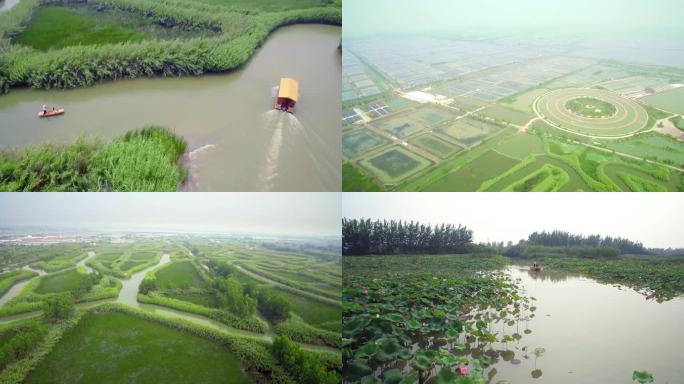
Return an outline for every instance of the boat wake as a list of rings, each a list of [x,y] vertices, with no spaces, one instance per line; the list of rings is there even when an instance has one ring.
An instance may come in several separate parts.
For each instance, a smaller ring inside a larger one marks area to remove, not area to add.
[[[216,145],[212,144],[207,144],[190,151],[183,155],[182,162],[188,171],[188,176],[181,189],[185,191],[194,190],[199,186],[199,182],[196,177],[196,172],[200,165],[200,160],[215,150]]]
[[[207,144],[205,145],[195,149],[187,154],[187,160],[192,161],[196,160],[206,152],[209,152],[215,149],[216,146],[213,144]]]
[[[303,131],[304,128],[300,121],[292,114],[274,110],[266,112],[263,116],[265,128],[273,130],[267,149],[265,160],[259,175],[262,184],[261,189],[265,191],[273,190],[275,186],[275,181],[279,175],[278,169],[284,135]]]

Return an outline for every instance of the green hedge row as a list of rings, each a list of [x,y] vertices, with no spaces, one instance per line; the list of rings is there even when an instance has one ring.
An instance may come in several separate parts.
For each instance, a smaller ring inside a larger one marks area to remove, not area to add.
[[[267,324],[255,317],[245,318],[234,315],[224,310],[209,308],[200,305],[158,295],[154,294],[144,294],[140,293],[138,296],[138,302],[158,305],[186,312],[202,315],[234,328],[257,333],[266,333],[268,329]]]
[[[332,346],[330,347],[341,348],[341,334],[339,333],[319,329],[299,320],[290,318],[286,321],[274,326],[273,331],[278,335],[283,335],[287,336],[294,341],[310,344]]]
[[[83,315],[83,312],[77,312],[74,316],[53,326],[47,333],[43,341],[31,352],[27,358],[11,364],[6,367],[0,374],[0,383],[7,384],[17,384],[23,382],[31,370],[51,351],[67,330],[72,328],[77,325]]]

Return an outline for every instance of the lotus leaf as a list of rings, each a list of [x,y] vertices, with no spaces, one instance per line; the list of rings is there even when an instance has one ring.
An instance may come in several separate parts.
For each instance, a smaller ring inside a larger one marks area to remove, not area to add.
[[[356,359],[349,362],[345,368],[345,373],[349,373],[357,377],[362,377],[368,375],[373,371],[367,364],[365,360],[360,359]]]
[[[447,367],[444,367],[439,371],[436,382],[438,384],[453,384],[456,380],[457,376],[451,369]]]
[[[392,368],[384,372],[382,376],[383,376],[383,384],[398,384],[402,379],[402,375],[400,370],[396,368]]]
[[[646,371],[636,371],[636,369],[633,373],[632,378],[633,381],[636,381],[641,384],[652,383],[654,382],[654,379],[653,375]]]

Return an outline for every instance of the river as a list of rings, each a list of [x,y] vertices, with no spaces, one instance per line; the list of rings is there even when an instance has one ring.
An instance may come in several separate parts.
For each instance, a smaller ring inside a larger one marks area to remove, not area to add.
[[[140,306],[137,300],[137,297],[140,285],[146,274],[153,269],[170,262],[170,254],[164,254],[158,263],[133,274],[130,278],[122,281],[122,288],[117,299],[117,302],[123,303],[133,307],[139,308]]]
[[[321,25],[296,25],[279,28],[241,69],[227,74],[193,77],[122,80],[74,90],[48,90],[14,89],[8,94],[0,97],[0,147],[13,148],[48,142],[67,143],[82,135],[95,135],[111,139],[131,130],[150,125],[166,126],[188,140],[189,148],[184,160],[190,170],[190,177],[182,189],[190,191],[337,191],[341,182],[340,83],[341,63],[338,48],[341,27]],[[295,77],[300,83],[300,99],[293,115],[273,110],[272,89],[282,77]],[[66,115],[49,119],[40,119],[35,116],[42,104],[66,108]]]
[[[30,282],[31,278],[29,278],[16,283],[7,291],[0,297],[0,307],[4,306],[8,302],[19,294],[28,283]],[[28,265],[21,268],[23,269],[32,271],[36,273],[40,276],[43,276],[47,274],[44,270],[32,268]]]
[[[555,384],[598,383],[630,383],[633,370],[646,370],[653,374],[656,383],[681,383],[684,376],[684,367],[681,363],[681,347],[684,343],[684,334],[681,330],[681,322],[684,317],[684,299],[680,298],[662,303],[649,300],[631,289],[598,283],[592,279],[566,273],[545,271],[535,274],[522,267],[513,267],[508,270],[514,278],[519,280],[528,295],[536,298],[536,316],[527,323],[523,322],[505,329],[507,334],[513,333],[519,325],[522,340],[508,343],[508,349],[514,351],[515,355],[494,365],[497,371],[492,382],[505,379],[513,383],[551,383]],[[534,352],[538,347],[546,350],[535,360]],[[535,379],[531,373],[537,368],[542,375]],[[522,360],[516,365],[511,363],[511,358]],[[522,332],[527,326],[532,331],[528,335]],[[494,326],[494,331],[499,331],[501,327]],[[521,351],[524,346],[528,347],[526,352]],[[501,343],[497,348],[505,349]]]
[[[96,255],[94,251],[89,251],[87,257],[86,257],[79,261],[76,265],[78,267],[83,267],[88,274],[92,273],[93,269],[87,265],[86,266],[86,261],[92,258]]]

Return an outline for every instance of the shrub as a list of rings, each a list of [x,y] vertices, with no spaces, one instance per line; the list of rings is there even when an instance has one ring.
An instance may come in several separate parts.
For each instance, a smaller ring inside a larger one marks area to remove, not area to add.
[[[280,322],[286,320],[292,308],[292,303],[281,294],[268,289],[260,289],[258,293],[258,304],[259,310],[270,322]]]
[[[335,371],[328,371],[323,363],[313,354],[302,350],[298,345],[294,343],[286,336],[279,336],[275,338],[271,351],[276,358],[283,366],[287,372],[291,374],[299,383],[306,384],[336,384],[341,382],[341,375]]]
[[[69,293],[63,293],[50,296],[44,302],[44,315],[47,320],[54,323],[68,318],[73,313],[74,307],[74,297]]]
[[[0,332],[0,334],[6,341],[0,347],[0,372],[9,364],[25,358],[42,339],[47,331],[47,327],[39,321],[31,321]]]
[[[277,325],[272,329],[276,334],[285,336],[294,341],[310,344],[325,345],[337,348],[341,348],[341,334],[338,332],[333,332],[319,329],[303,322],[299,320],[289,319],[288,320]]]

